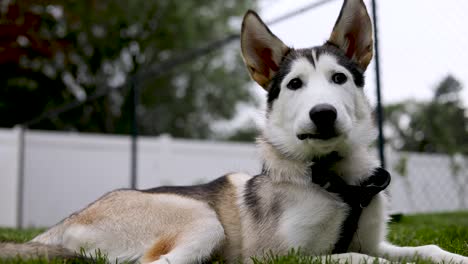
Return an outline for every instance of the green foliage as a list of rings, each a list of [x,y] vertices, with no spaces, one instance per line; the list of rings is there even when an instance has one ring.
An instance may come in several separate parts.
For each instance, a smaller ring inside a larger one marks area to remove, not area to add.
[[[257,128],[250,126],[246,126],[248,127],[243,127],[239,129],[232,135],[227,138],[227,140],[231,141],[242,142],[254,142],[257,137],[259,134],[259,132]]]
[[[399,159],[395,164],[393,169],[400,175],[402,176],[406,176],[408,171],[407,165],[408,161],[408,159],[407,155],[403,153],[404,154],[400,155]]]
[[[240,0],[212,1],[181,1],[161,0],[155,1],[135,0],[67,1],[63,0],[35,1],[24,0],[12,2],[1,17],[0,25],[11,28],[12,34],[0,32],[0,36],[7,40],[6,49],[0,51],[0,55],[12,54],[0,60],[0,116],[0,126],[7,127],[35,118],[46,111],[107,89],[114,89],[111,94],[62,114],[35,124],[32,128],[117,133],[128,133],[130,129],[130,110],[131,100],[127,82],[131,76],[137,75],[164,61],[169,61],[176,56],[237,31],[232,25],[237,25],[246,9],[254,7],[256,1]],[[141,93],[138,117],[141,122],[139,129],[142,134],[168,133],[178,137],[190,137],[203,138],[210,137],[212,132],[210,126],[214,121],[232,118],[237,101],[253,102],[246,86],[248,79],[236,44],[220,50],[181,66],[163,75],[151,74],[146,78],[136,80],[136,85]]]
[[[460,99],[460,92],[463,88],[461,83],[452,76],[449,75],[442,80],[435,89],[434,96],[431,101],[425,102],[408,101],[389,105],[385,107],[385,118],[387,127],[391,129],[390,142],[395,149],[407,151],[438,153],[447,153],[451,155],[458,153],[468,154],[468,118],[465,113],[467,112]]]

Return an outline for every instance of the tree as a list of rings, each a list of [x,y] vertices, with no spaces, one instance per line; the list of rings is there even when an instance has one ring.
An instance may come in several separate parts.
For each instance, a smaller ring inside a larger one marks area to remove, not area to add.
[[[466,115],[466,111],[460,98],[460,92],[463,88],[462,85],[455,77],[448,75],[437,85],[432,100],[428,102],[407,101],[386,106],[385,111],[387,124],[387,128],[392,132],[389,141],[395,149],[408,151],[438,153],[447,153],[451,155],[458,153],[468,154],[468,118]]]
[[[127,80],[161,62],[238,30],[231,26],[247,9],[252,7],[252,2],[245,0],[207,1],[180,1],[162,0],[154,1],[94,0],[76,1],[54,0],[20,0],[9,4],[2,12],[0,22],[0,116],[0,126],[7,127],[30,120],[49,110],[76,100],[83,100],[94,93],[108,89],[114,90],[108,95],[70,111],[34,124],[32,128],[118,133],[128,133],[130,126],[130,109],[131,101]],[[237,101],[254,102],[247,89],[248,77],[243,66],[237,48],[232,47],[212,52],[207,56],[177,68],[163,75],[152,74],[135,82],[141,94],[138,115],[141,133],[155,135],[168,132],[174,136],[204,138],[212,136],[211,125],[214,121],[232,118]]]

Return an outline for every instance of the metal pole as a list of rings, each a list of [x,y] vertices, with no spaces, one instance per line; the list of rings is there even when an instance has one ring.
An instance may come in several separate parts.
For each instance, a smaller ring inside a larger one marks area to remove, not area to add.
[[[24,186],[25,164],[25,146],[26,148],[25,139],[25,134],[26,126],[21,125],[19,128],[20,129],[19,136],[19,142],[18,157],[19,161],[18,166],[19,166],[18,171],[18,179],[17,200],[17,226],[19,229],[23,229],[24,207]]]
[[[377,104],[377,116],[379,136],[378,137],[378,143],[379,155],[381,163],[382,168],[385,168],[386,164],[385,163],[385,141],[383,131],[383,122],[384,116],[382,104],[381,92],[380,69],[379,53],[378,38],[378,28],[377,13],[376,0],[371,0],[372,6],[372,12],[374,24],[374,32],[375,54],[375,68],[376,82]]]
[[[130,81],[130,87],[132,100],[131,107],[131,111],[132,113],[131,117],[132,121],[131,130],[131,151],[130,164],[131,168],[130,175],[130,184],[132,189],[135,189],[137,186],[137,156],[138,148],[137,150],[138,132],[138,127],[137,108],[139,104],[139,95],[138,88],[133,77]]]

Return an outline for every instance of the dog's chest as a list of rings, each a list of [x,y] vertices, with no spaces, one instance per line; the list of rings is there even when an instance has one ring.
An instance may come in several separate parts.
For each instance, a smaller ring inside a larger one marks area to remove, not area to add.
[[[347,214],[349,207],[331,194],[320,189],[320,187],[313,187],[311,188],[301,189],[288,192],[284,200],[283,206],[284,210],[279,220],[278,233],[282,241],[286,242],[289,248],[299,248],[313,254],[317,254],[330,252],[333,248],[340,235],[341,228]]]

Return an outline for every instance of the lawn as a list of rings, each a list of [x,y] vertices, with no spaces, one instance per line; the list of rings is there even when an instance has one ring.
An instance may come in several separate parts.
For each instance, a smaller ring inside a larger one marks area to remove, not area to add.
[[[428,244],[436,244],[449,251],[463,255],[468,256],[468,212],[458,212],[457,213],[425,214],[404,216],[396,223],[390,224],[389,240],[398,245],[405,245],[414,246]],[[19,230],[4,228],[0,228],[0,241],[6,241],[25,242],[42,231],[39,229],[35,229]],[[266,263],[276,264],[297,263],[309,264],[310,263],[321,263],[315,258],[306,257],[296,253],[292,253],[286,256],[275,257],[270,257]],[[13,260],[0,260],[0,263],[23,263],[34,264],[41,263],[50,263],[44,260],[35,260],[25,261],[18,259]],[[80,263],[80,261],[56,261],[53,263]],[[98,258],[97,263],[104,263],[106,259]],[[416,263],[428,263],[423,260]]]

